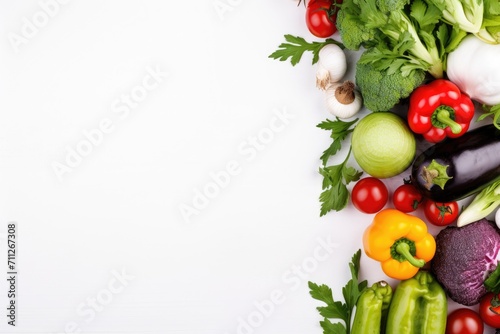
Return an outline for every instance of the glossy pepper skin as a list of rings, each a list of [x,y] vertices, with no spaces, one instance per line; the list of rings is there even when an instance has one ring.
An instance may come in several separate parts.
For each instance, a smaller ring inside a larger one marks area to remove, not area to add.
[[[453,82],[443,79],[437,79],[426,85],[423,85],[414,90],[410,97],[408,115],[408,123],[410,128],[414,133],[421,134],[429,142],[436,143],[445,139],[446,137],[455,138],[459,137],[467,131],[474,115],[474,105],[469,96],[461,92],[459,88]]]
[[[356,304],[356,311],[351,331],[351,334],[379,334],[385,332],[385,326],[389,308],[393,293],[392,287],[386,281],[380,281],[364,289],[359,298]]]
[[[447,297],[444,290],[431,273],[424,271],[420,271],[412,278],[400,282],[396,288],[389,309],[386,326],[386,334],[444,334],[446,330],[447,310]]]
[[[407,214],[395,209],[384,209],[375,214],[372,224],[368,226],[364,233],[363,238],[364,250],[367,256],[380,262],[382,269],[386,275],[392,278],[402,280],[413,277],[418,271],[422,267],[433,258],[436,250],[436,243],[434,237],[428,232],[426,224],[420,218]]]

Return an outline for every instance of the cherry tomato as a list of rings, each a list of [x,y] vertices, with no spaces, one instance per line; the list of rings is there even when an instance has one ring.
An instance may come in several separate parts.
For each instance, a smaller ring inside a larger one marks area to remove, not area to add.
[[[446,330],[446,334],[482,334],[484,330],[484,325],[478,313],[471,309],[467,308],[459,308],[450,313],[447,318]]]
[[[422,194],[418,191],[416,187],[411,184],[403,184],[396,189],[393,194],[392,198],[394,206],[397,210],[407,213],[415,211],[422,203]]]
[[[445,226],[450,224],[454,222],[458,218],[459,212],[459,207],[457,201],[443,203],[435,202],[430,200],[426,200],[424,206],[424,212],[425,216],[430,223],[437,226]]]
[[[306,14],[306,24],[309,30],[314,36],[322,38],[330,37],[332,35],[337,31],[335,24],[338,8],[335,3],[340,3],[339,1],[331,0],[311,0],[307,3]]]
[[[360,211],[366,213],[375,213],[381,210],[386,205],[389,196],[387,187],[385,185],[381,180],[373,177],[367,177],[358,181],[354,186],[351,192],[351,197],[353,205]]]
[[[492,299],[495,295],[492,293],[488,293],[480,300],[479,310],[479,314],[483,322],[488,325],[494,328],[500,328],[500,306],[492,306]]]

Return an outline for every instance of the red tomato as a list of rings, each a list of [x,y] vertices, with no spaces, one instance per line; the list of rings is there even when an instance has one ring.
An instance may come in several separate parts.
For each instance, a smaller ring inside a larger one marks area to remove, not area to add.
[[[447,318],[446,330],[446,334],[482,334],[484,330],[484,325],[478,313],[468,308],[459,308],[449,314]]]
[[[334,34],[337,30],[335,24],[338,8],[335,3],[340,3],[339,1],[331,0],[310,0],[307,5],[306,12],[306,23],[309,30],[313,35],[320,38],[324,38],[329,37]]]
[[[425,216],[430,223],[437,226],[445,226],[450,224],[454,222],[458,218],[459,212],[459,207],[457,201],[442,203],[436,202],[429,200],[427,200],[424,205],[424,212]]]
[[[381,210],[386,205],[389,196],[387,187],[385,185],[381,180],[373,177],[367,177],[358,181],[354,186],[351,192],[351,197],[353,205],[360,211],[366,213],[375,213]]]
[[[494,295],[493,293],[488,293],[480,300],[479,310],[479,314],[484,323],[494,328],[500,328],[500,306],[491,306],[492,299]]]
[[[415,211],[422,203],[422,196],[420,192],[413,185],[409,184],[403,184],[396,189],[393,194],[392,198],[394,206],[397,210],[401,211],[406,213]]]

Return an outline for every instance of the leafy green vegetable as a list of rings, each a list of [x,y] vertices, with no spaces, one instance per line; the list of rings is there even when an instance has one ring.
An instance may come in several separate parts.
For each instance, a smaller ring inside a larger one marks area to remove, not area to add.
[[[496,267],[494,271],[490,273],[484,281],[484,285],[488,291],[492,292],[494,295],[491,301],[492,306],[496,307],[500,306],[500,299],[499,295],[500,291],[500,262],[497,262],[497,263]]]
[[[353,130],[352,126],[359,120],[357,119],[350,121],[342,121],[337,118],[333,121],[328,119],[317,125],[317,127],[324,130],[331,131],[332,144],[324,151],[321,157],[323,167],[319,168],[319,172],[323,177],[323,182],[322,187],[323,191],[320,196],[321,208],[320,217],[333,210],[340,211],[347,205],[349,197],[349,192],[347,186],[350,182],[357,181],[361,177],[362,173],[354,168],[347,165],[350,154],[350,149],[346,158],[342,163],[337,165],[327,166],[329,158],[335,155],[342,147],[342,143]]]
[[[484,8],[483,1],[484,0],[426,0],[429,4],[437,7],[442,13],[443,19],[451,25],[455,25],[460,29],[470,33],[478,33],[482,25]]]
[[[328,119],[324,121],[317,125],[317,127],[324,130],[331,131],[331,137],[333,141],[329,148],[326,149],[321,157],[324,166],[326,166],[329,158],[337,153],[341,148],[342,142],[354,129],[350,127],[353,125],[359,120],[357,119],[348,122],[337,119],[334,121]]]
[[[320,195],[321,208],[320,213],[320,217],[331,211],[340,211],[347,206],[349,198],[349,192],[346,185],[351,182],[359,180],[363,172],[359,171],[354,168],[347,165],[351,150],[349,150],[349,153],[343,162],[337,165],[328,166],[320,168],[319,172],[323,177],[323,183],[322,187],[323,191]]]
[[[317,307],[319,314],[324,318],[320,323],[324,334],[349,334],[351,330],[350,326],[354,308],[361,293],[367,286],[367,280],[359,282],[359,274],[361,250],[358,250],[353,256],[349,265],[351,274],[351,278],[343,288],[342,290],[344,302],[334,300],[332,290],[326,284],[318,285],[312,282],[308,282],[310,294],[313,298],[326,304],[326,306]],[[343,322],[333,323],[328,319],[337,319]]]
[[[483,0],[484,6],[484,11],[483,22],[480,31],[475,35],[484,41],[489,43],[496,44],[500,43],[500,2],[497,0]]]
[[[357,63],[356,74],[356,83],[363,97],[365,105],[371,111],[390,111],[400,100],[409,96],[414,89],[422,83],[427,72],[436,78],[442,78],[448,53],[454,50],[467,33],[452,25],[445,22],[439,6],[435,5],[432,1],[448,1],[446,0],[392,0],[344,0],[337,17],[337,26],[342,40],[347,49],[358,50],[361,46],[366,49]]]
[[[471,202],[460,214],[457,221],[457,226],[460,227],[477,221],[484,218],[496,209],[500,204],[500,179],[485,188],[478,193]]]
[[[337,16],[336,25],[342,39],[344,46],[348,49],[357,51],[362,46],[366,48],[375,43],[376,30],[366,25],[360,20],[359,16],[361,8],[355,5],[355,0],[344,0],[340,10],[338,11]]]
[[[493,123],[499,130],[500,128],[500,103],[499,105],[489,106],[483,105],[483,110],[485,111],[479,118],[478,116],[478,121],[480,121],[490,116],[493,117]]]
[[[356,74],[355,72],[356,83],[362,94],[365,107],[372,111],[388,111],[396,105],[401,100],[408,97],[413,91],[417,87],[423,83],[425,78],[425,72],[420,69],[410,70],[406,73],[390,66],[384,70],[380,70],[370,58],[378,56],[372,54],[378,52],[374,49],[369,49],[362,54],[356,66]],[[395,67],[400,66],[398,58],[392,60]]]
[[[269,58],[276,59],[280,61],[287,61],[289,58],[293,67],[298,63],[299,63],[302,57],[305,52],[312,52],[313,55],[312,64],[314,64],[318,61],[319,53],[322,47],[328,44],[335,44],[344,49],[343,44],[339,42],[332,39],[327,39],[323,42],[308,42],[303,38],[288,34],[284,35],[286,42],[279,45],[278,49],[269,56]]]
[[[343,41],[347,40],[346,46],[355,49],[360,46],[370,49],[375,48],[376,52],[370,54],[375,57],[369,59],[378,70],[382,71],[390,68],[391,73],[401,69],[407,75],[414,70],[420,70],[427,71],[436,78],[443,77],[443,62],[441,50],[447,41],[441,41],[440,38],[448,38],[448,34],[438,33],[441,15],[439,10],[433,5],[427,4],[422,0],[413,0],[410,6],[408,0],[345,0],[339,12],[340,20],[337,20],[337,26]],[[397,58],[397,63],[393,64]]]

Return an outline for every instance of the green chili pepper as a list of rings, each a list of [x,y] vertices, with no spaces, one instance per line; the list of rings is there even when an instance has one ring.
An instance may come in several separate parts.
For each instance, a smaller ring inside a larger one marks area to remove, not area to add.
[[[396,288],[389,310],[386,330],[386,334],[444,334],[446,329],[447,309],[447,298],[444,289],[430,273],[426,271],[419,271],[414,277],[400,282]]]
[[[384,281],[376,282],[370,287],[364,289],[359,298],[356,304],[356,311],[352,327],[351,334],[376,334],[383,333],[387,315],[392,296],[392,288],[388,283]]]

